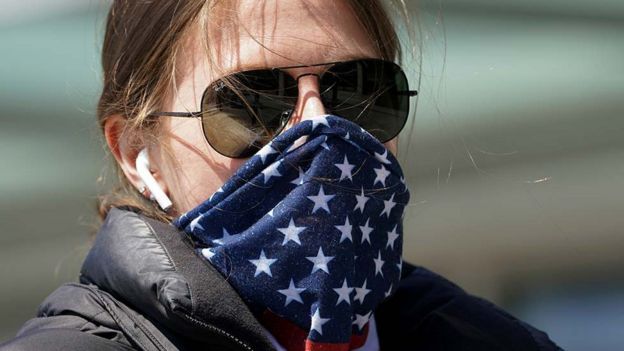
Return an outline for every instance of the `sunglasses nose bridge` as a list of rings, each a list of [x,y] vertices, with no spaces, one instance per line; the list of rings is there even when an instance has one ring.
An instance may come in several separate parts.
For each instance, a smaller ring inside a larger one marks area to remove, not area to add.
[[[315,75],[319,77],[322,75],[325,70],[327,70],[327,65],[320,65],[316,66],[301,66],[282,69],[288,74],[296,80],[300,80],[298,79],[309,75]]]
[[[318,74],[314,73],[304,73],[296,77],[298,89],[298,94],[295,107],[294,108],[290,119],[284,131],[297,123],[317,116],[326,114],[326,109],[321,99],[320,92],[320,79]]]

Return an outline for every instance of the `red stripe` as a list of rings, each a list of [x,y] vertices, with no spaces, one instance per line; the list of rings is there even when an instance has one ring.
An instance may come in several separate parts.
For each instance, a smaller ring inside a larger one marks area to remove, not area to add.
[[[352,334],[351,337],[350,348],[352,349],[356,349],[362,347],[365,343],[367,339],[369,332],[369,323],[367,322],[364,327],[362,334]]]
[[[308,339],[305,345],[305,351],[350,351],[349,344],[345,343],[344,344],[328,343],[321,343],[312,341]]]
[[[323,343],[317,342],[307,339],[308,332],[299,327],[290,321],[279,316],[267,309],[264,312],[261,318],[261,322],[284,348],[289,351],[346,351],[359,348],[365,344],[369,330],[369,323],[366,324],[362,334],[353,334],[349,343]]]

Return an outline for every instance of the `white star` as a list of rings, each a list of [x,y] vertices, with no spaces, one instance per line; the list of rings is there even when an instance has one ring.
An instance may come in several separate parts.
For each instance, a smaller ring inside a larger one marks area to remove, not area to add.
[[[293,241],[298,244],[301,245],[300,239],[299,238],[299,234],[307,228],[305,227],[296,227],[294,223],[292,216],[291,218],[288,227],[284,228],[277,228],[277,230],[284,234],[284,239],[282,245],[282,246],[286,245],[289,241]]]
[[[334,257],[332,256],[325,256],[321,247],[320,246],[318,251],[317,256],[306,257],[308,260],[314,263],[311,274],[315,273],[318,270],[322,270],[329,274],[329,270],[327,265],[330,261],[334,259]]]
[[[311,330],[316,330],[321,336],[322,334],[322,326],[330,320],[330,318],[322,318],[320,315],[320,309],[317,309],[312,317],[311,324]]]
[[[360,212],[363,213],[364,211],[365,205],[369,198],[365,196],[364,195],[363,187],[362,186],[361,195],[356,195],[357,204],[356,205],[353,211],[355,211],[360,208]]]
[[[211,260],[212,258],[215,254],[212,250],[211,248],[205,248],[201,250],[202,255],[203,255],[206,259]]]
[[[399,237],[399,235],[396,231],[398,224],[397,224],[392,231],[387,232],[388,239],[386,247],[390,247],[393,251],[394,248],[394,244],[395,240]]]
[[[352,226],[349,222],[349,220],[347,216],[345,219],[345,223],[342,225],[336,225],[335,228],[337,228],[341,233],[341,235],[339,243],[341,243],[345,240],[348,239],[352,242],[353,242],[352,235]]]
[[[267,215],[270,215],[268,216],[273,217],[274,215],[274,208],[272,209],[268,212],[267,211]]]
[[[318,116],[310,119],[312,122],[312,130],[314,130],[318,125],[322,124],[328,126],[326,127],[330,127],[327,120],[326,116]]]
[[[382,154],[375,152],[374,155],[376,159],[385,164],[389,164],[391,163],[387,158],[388,151],[387,148],[383,154]]]
[[[356,317],[354,322],[352,323],[357,325],[360,331],[361,331],[369,320],[370,316],[372,311],[369,311],[368,313],[364,315],[356,314]]]
[[[388,291],[386,291],[384,295],[385,295],[386,298],[390,296],[392,292],[392,285],[391,283],[389,288]]]
[[[383,278],[383,273],[381,269],[385,262],[382,260],[380,250],[378,256],[376,259],[373,259],[375,264],[375,276],[379,273]]]
[[[307,196],[307,198],[314,202],[314,206],[312,212],[313,215],[318,209],[323,209],[327,211],[329,213],[331,213],[328,206],[328,201],[329,201],[336,195],[325,195],[322,185],[320,187],[319,193],[315,196]]]
[[[350,139],[350,135],[348,131],[345,136],[345,139],[348,140]]]
[[[293,279],[291,278],[289,286],[287,289],[282,289],[278,290],[278,292],[286,296],[285,306],[286,306],[292,301],[296,301],[303,304],[303,302],[300,296],[300,293],[306,290],[306,288],[296,288],[294,284]]]
[[[222,230],[222,234],[223,234],[222,238],[213,240],[214,243],[216,244],[223,245],[231,241],[233,236],[234,237],[239,234],[236,234],[230,235],[228,231],[224,228]]]
[[[272,273],[270,269],[270,265],[271,265],[277,261],[277,259],[268,259],[265,255],[264,251],[262,250],[259,258],[254,260],[248,260],[256,266],[256,270],[254,276],[255,277],[262,273],[266,273],[268,275],[272,277]]]
[[[201,214],[195,218],[190,224],[190,228],[192,232],[195,232],[196,228],[203,231],[204,230],[203,226],[198,222],[202,219],[203,215],[204,214]]]
[[[210,196],[209,201],[211,201],[214,196],[218,193],[223,192],[223,191],[222,187],[220,187]]]
[[[298,177],[289,183],[297,185],[301,185],[304,183],[304,179],[305,175],[301,167],[298,167],[298,171],[299,173]]]
[[[393,201],[394,194],[394,192],[389,200],[383,200],[384,204],[384,208],[381,214],[380,215],[381,218],[385,213],[388,218],[392,209],[396,204],[397,203]]]
[[[267,167],[261,172],[264,176],[264,183],[266,184],[271,177],[278,177],[283,175],[279,173],[278,168],[281,164],[282,160],[278,161],[273,163]]]
[[[403,261],[402,257],[401,256],[399,263],[397,263],[397,266],[399,270],[399,275],[401,274]]]
[[[364,226],[359,226],[359,227],[362,232],[362,238],[361,243],[365,242],[363,241],[368,241],[369,244],[371,244],[370,238],[370,234],[373,230],[373,228],[371,227],[369,227],[369,222],[370,218],[368,218]]]
[[[378,182],[382,183],[383,186],[385,186],[385,181],[388,176],[389,176],[390,172],[382,165],[381,164],[379,169],[374,169],[375,173],[376,173],[376,177],[373,185],[374,185]]]
[[[367,289],[367,281],[366,279],[362,287],[355,287],[356,295],[354,298],[354,301],[359,301],[361,305],[362,304],[363,304],[365,298],[368,293],[370,293],[371,289]]]
[[[285,152],[288,153],[289,153],[304,144],[305,144],[308,139],[308,136],[306,135],[301,137],[296,140],[287,148]]]
[[[324,149],[329,150],[329,147],[327,143],[326,142],[328,138],[329,137],[325,136],[324,141],[321,145],[321,147],[326,148]]]
[[[260,149],[257,153],[257,154],[261,159],[261,160],[264,165],[267,156],[274,153],[278,153],[277,152],[276,150],[272,148],[272,144],[270,143]]]
[[[341,173],[339,181],[343,180],[343,179],[347,178],[352,181],[353,181],[352,176],[352,169],[356,166],[348,163],[348,160],[346,155],[345,154],[343,164],[334,164],[334,165],[341,170]]]
[[[340,288],[336,288],[332,289],[339,295],[336,305],[336,306],[343,302],[343,301],[350,305],[350,293],[355,289],[352,287],[348,287],[347,284],[346,278],[345,278],[341,287]]]

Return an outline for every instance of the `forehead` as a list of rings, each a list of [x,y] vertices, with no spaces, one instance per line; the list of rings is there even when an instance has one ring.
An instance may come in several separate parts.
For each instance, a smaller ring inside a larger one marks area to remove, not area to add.
[[[262,2],[246,0],[241,2],[239,7],[240,27],[247,30],[238,34],[238,41],[241,46],[241,56],[236,59],[236,55],[226,55],[224,63],[236,66],[255,59],[279,66],[327,62],[345,57],[368,55],[374,55],[374,46],[359,23],[347,1],[335,1],[319,0],[315,1],[297,0],[281,1],[277,0]]]
[[[198,26],[191,36],[183,60],[183,69],[178,71],[178,96],[174,98],[173,104],[179,107],[193,105],[198,108],[203,91],[208,84],[229,73],[247,69],[313,64],[346,60],[367,57],[380,57],[374,43],[360,24],[347,0],[240,0],[236,1],[223,1],[224,5],[212,9],[206,25]]]
[[[284,0],[239,0],[237,4],[218,12],[221,18],[210,22],[209,28],[204,28],[209,51],[203,50],[201,40],[195,40],[193,48],[196,66],[208,70],[207,75],[212,76],[248,68],[275,67],[311,64],[351,59],[357,57],[378,57],[375,46],[359,23],[347,0]]]

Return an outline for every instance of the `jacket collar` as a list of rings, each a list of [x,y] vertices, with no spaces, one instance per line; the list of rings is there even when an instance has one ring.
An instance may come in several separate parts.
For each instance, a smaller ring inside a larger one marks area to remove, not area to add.
[[[215,343],[226,349],[230,344],[232,348],[255,350],[273,350],[266,332],[236,292],[214,268],[196,253],[188,236],[169,224],[154,220],[131,211],[112,208],[97,234],[94,244],[84,262],[81,270],[80,281],[87,284],[94,284],[131,306],[151,320],[158,328],[198,342]]]

